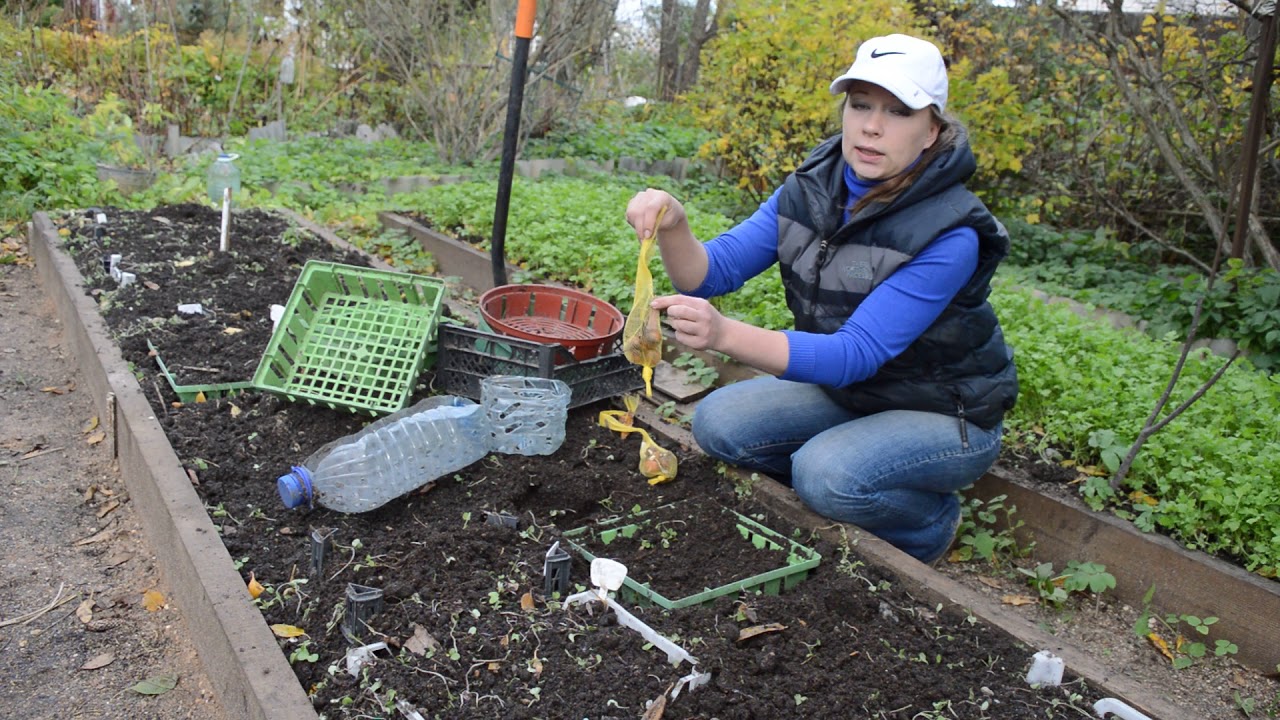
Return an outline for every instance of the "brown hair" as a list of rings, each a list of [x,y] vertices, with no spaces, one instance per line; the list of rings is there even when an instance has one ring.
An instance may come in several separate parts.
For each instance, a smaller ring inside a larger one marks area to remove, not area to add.
[[[860,211],[873,203],[888,204],[898,197],[903,191],[916,181],[938,155],[954,146],[959,134],[954,122],[934,104],[929,106],[933,119],[940,124],[939,134],[934,143],[922,153],[918,161],[905,172],[878,184],[863,196],[850,209],[850,216],[856,215]]]

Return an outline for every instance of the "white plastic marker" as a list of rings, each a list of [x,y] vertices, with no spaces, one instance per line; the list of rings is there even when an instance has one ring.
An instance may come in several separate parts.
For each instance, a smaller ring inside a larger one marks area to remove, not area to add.
[[[608,592],[615,592],[620,589],[627,575],[628,571],[625,565],[615,560],[603,558],[596,558],[591,561],[590,570],[591,582],[597,589],[602,601],[608,605]]]
[[[226,187],[223,193],[220,244],[220,251],[226,252],[229,248],[229,239],[228,235],[231,203],[231,187]]]
[[[1097,701],[1093,706],[1095,714],[1100,718],[1105,718],[1112,714],[1123,720],[1152,720],[1148,716],[1115,698],[1104,698]]]
[[[685,650],[653,629],[630,613],[614,600],[609,600],[608,593],[621,587],[628,573],[625,565],[616,561],[603,558],[595,558],[591,564],[591,579],[596,588],[569,596],[564,601],[565,608],[598,600],[604,603],[606,608],[612,608],[616,614],[619,624],[634,630],[656,647],[666,653],[668,662],[674,666],[685,660],[696,666],[697,660]]]
[[[1056,687],[1061,684],[1064,671],[1064,660],[1045,649],[1034,654],[1032,665],[1028,671],[1025,679],[1028,684],[1049,687]]]

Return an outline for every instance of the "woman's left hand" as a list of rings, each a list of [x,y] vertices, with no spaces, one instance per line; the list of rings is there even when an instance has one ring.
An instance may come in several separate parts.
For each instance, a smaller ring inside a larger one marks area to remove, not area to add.
[[[667,323],[675,332],[675,340],[693,349],[700,350],[716,350],[724,323],[724,317],[705,299],[682,295],[657,296],[652,302],[650,306],[666,313]]]

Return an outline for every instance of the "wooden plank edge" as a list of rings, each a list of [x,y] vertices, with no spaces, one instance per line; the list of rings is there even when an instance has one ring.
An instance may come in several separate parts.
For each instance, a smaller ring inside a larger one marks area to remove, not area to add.
[[[54,301],[63,329],[63,342],[79,367],[99,413],[113,431],[120,472],[142,520],[149,541],[218,700],[228,717],[258,720],[314,720],[318,717],[260,612],[252,604],[245,585],[146,398],[84,288],[83,279],[73,261],[59,249],[56,229],[46,213],[36,213],[29,227],[29,243],[45,293]]]

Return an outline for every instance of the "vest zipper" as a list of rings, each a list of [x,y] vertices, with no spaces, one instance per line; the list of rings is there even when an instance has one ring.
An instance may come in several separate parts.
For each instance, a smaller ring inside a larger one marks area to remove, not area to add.
[[[813,289],[810,298],[810,302],[816,306],[820,287],[820,279],[821,271],[826,260],[830,245],[829,238],[824,238],[820,243],[819,250],[815,267],[815,273]]]
[[[967,433],[967,426],[965,409],[961,400],[957,397],[956,401],[957,415],[959,422],[960,435],[962,443],[962,449],[966,450],[970,448]]]

